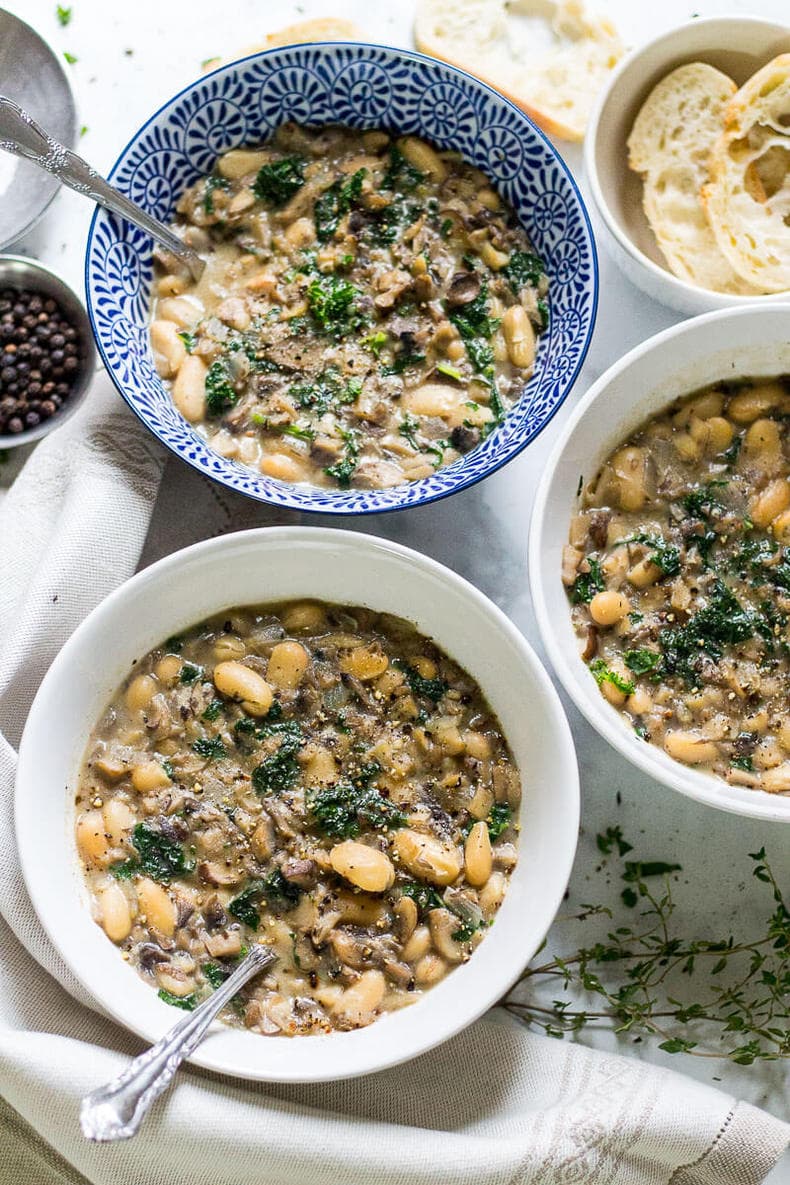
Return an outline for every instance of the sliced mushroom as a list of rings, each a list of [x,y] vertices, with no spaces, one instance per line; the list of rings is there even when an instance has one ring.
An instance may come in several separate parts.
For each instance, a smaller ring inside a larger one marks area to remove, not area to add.
[[[451,307],[456,307],[468,304],[475,300],[479,294],[481,286],[480,277],[476,272],[462,271],[454,274],[447,289],[446,304]]]
[[[220,887],[237,885],[243,878],[244,873],[233,866],[214,861],[203,861],[198,866],[198,874],[201,880],[209,884]]]

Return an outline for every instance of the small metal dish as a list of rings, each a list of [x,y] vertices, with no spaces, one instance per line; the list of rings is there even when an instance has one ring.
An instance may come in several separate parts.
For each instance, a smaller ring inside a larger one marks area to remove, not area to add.
[[[69,82],[59,59],[49,45],[26,23],[10,13],[0,9],[0,90],[29,113],[61,143],[73,148],[76,139],[77,119],[74,100]],[[52,201],[60,186],[58,178],[43,173],[35,166],[0,150],[0,250],[19,239],[33,228]]]
[[[0,434],[0,449],[7,449],[36,441],[61,424],[73,414],[84,399],[96,368],[96,353],[89,318],[83,305],[71,289],[54,273],[37,261],[22,256],[0,255],[0,291],[8,288],[31,291],[56,300],[62,311],[78,331],[80,347],[80,367],[71,392],[61,408],[37,426],[16,434]]]

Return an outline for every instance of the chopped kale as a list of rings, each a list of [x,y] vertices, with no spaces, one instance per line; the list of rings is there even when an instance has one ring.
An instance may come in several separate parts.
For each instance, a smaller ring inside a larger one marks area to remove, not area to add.
[[[426,180],[426,175],[409,162],[397,146],[391,145],[389,152],[389,165],[381,181],[382,188],[395,192],[411,192]]]
[[[324,472],[335,479],[341,488],[347,488],[356,470],[359,453],[359,440],[357,431],[353,429],[346,430],[338,428],[339,433],[345,442],[345,456],[333,465],[325,468]]]
[[[542,262],[534,253],[514,250],[503,272],[517,297],[525,286],[537,287],[545,274],[545,270]]]
[[[410,882],[401,886],[402,894],[414,900],[421,915],[433,909],[445,907],[445,901],[433,887],[422,882]]]
[[[425,355],[413,351],[408,349],[403,349],[396,354],[393,364],[381,367],[381,374],[385,376],[399,375],[409,368],[425,361]]]
[[[635,689],[635,684],[607,666],[605,659],[599,658],[589,664],[589,669],[599,686],[605,682],[609,682],[624,694],[629,696]]]
[[[136,874],[141,873],[160,883],[169,883],[174,877],[192,872],[194,867],[186,859],[181,845],[167,837],[146,822],[136,824],[133,832],[132,843],[138,856],[110,869],[118,879],[128,879]]]
[[[361,344],[372,352],[377,359],[380,355],[381,351],[387,344],[389,337],[388,333],[383,331],[377,331],[368,335],[362,339]]]
[[[681,499],[681,503],[688,516],[707,520],[715,510],[724,510],[724,505],[714,490],[718,488],[727,486],[728,482],[720,480],[715,480],[707,483],[685,494]]]
[[[280,793],[292,786],[298,774],[298,765],[294,757],[305,741],[304,734],[296,721],[286,721],[281,723],[274,723],[255,730],[256,737],[263,739],[273,736],[279,736],[280,742],[276,751],[252,770],[252,783],[256,792],[262,795]]]
[[[171,781],[175,779],[175,770],[171,761],[164,759],[161,763],[163,770]]]
[[[184,345],[187,353],[191,354],[194,350],[197,340],[196,335],[192,332],[184,330],[178,332],[177,335]]]
[[[415,451],[420,451],[420,447],[414,435],[419,429],[419,423],[416,418],[407,412],[403,417],[398,429],[399,434],[403,436]]]
[[[447,239],[452,231],[454,224],[453,220],[450,218],[446,218],[442,221],[439,232],[442,239]]]
[[[429,679],[419,674],[417,670],[405,663],[396,660],[394,664],[403,671],[413,694],[420,698],[427,698],[436,704],[444,696],[449,686],[444,680],[438,677]]]
[[[206,179],[203,200],[203,208],[205,213],[212,214],[215,212],[214,199],[214,193],[216,189],[228,190],[230,184],[229,180],[219,175],[213,174]]]
[[[629,669],[638,677],[652,672],[659,664],[661,660],[661,654],[648,648],[628,649],[624,655],[625,662]]]
[[[664,576],[676,576],[680,570],[680,558],[679,549],[673,545],[666,542],[663,537],[641,533],[620,541],[622,543],[637,542],[648,546],[652,549],[646,560],[658,567],[662,572]]]
[[[540,317],[540,331],[543,332],[548,328],[550,320],[550,311],[549,306],[546,300],[541,298],[537,300],[537,311]]]
[[[222,711],[224,706],[223,701],[219,699],[213,699],[207,706],[202,714],[202,719],[212,722],[216,720]]]
[[[734,768],[750,772],[753,770],[753,758],[749,755],[744,755],[742,756],[736,756],[731,759],[731,766]]]
[[[483,919],[466,918],[462,920],[458,928],[453,932],[451,936],[454,941],[464,944],[470,942],[474,934],[485,924]]]
[[[349,178],[343,181],[338,180],[317,199],[314,206],[314,218],[317,238],[322,242],[328,241],[336,233],[341,219],[358,200],[367,170],[363,168],[358,170]]]
[[[207,414],[212,417],[219,416],[237,403],[239,397],[232,383],[228,366],[222,359],[216,359],[209,368],[205,380],[206,406]]]
[[[215,760],[223,758],[228,754],[225,745],[220,737],[215,737],[209,738],[203,737],[195,740],[192,745],[192,749],[199,755],[210,760]]]
[[[756,624],[754,615],[742,607],[732,590],[719,580],[715,583],[707,605],[688,620],[685,626],[662,630],[658,639],[662,652],[662,662],[657,670],[662,679],[670,675],[675,675],[694,686],[699,680],[699,662],[703,652],[716,661],[721,658],[726,645],[734,645],[753,636]]]
[[[161,988],[158,992],[158,996],[163,1002],[186,1011],[192,1011],[196,1008],[197,1000],[194,992],[182,997]]]
[[[289,394],[301,408],[308,409],[320,417],[331,409],[354,402],[362,392],[362,379],[356,376],[343,380],[336,369],[329,368],[312,381],[295,384],[290,387]]]
[[[584,603],[589,603],[593,596],[606,588],[600,563],[596,556],[591,555],[586,557],[589,569],[588,573],[581,573],[576,577],[570,590],[570,597],[573,604]]]
[[[255,196],[273,206],[278,207],[285,205],[304,184],[304,171],[305,163],[300,157],[292,156],[264,165],[259,169],[253,187]]]
[[[190,684],[194,683],[203,676],[204,671],[201,666],[186,661],[182,666],[180,671],[179,680],[183,684]]]
[[[171,636],[164,642],[163,649],[168,653],[180,653],[184,644],[184,639],[180,636]]]
[[[286,879],[279,868],[275,868],[264,878],[250,882],[238,897],[232,900],[227,907],[230,914],[252,929],[257,929],[260,923],[260,915],[257,905],[263,899],[274,905],[282,905],[289,908],[297,903],[301,895],[299,887]]]
[[[361,327],[364,322],[364,316],[357,302],[361,292],[347,280],[328,275],[313,279],[306,291],[311,315],[317,329],[330,336],[340,338]]]
[[[376,762],[364,767],[349,783],[341,783],[318,790],[310,794],[308,804],[317,826],[323,833],[334,838],[343,839],[356,837],[364,826],[385,831],[406,826],[407,816],[380,794],[371,784],[382,770]]]
[[[508,805],[503,803],[497,803],[492,808],[487,820],[489,835],[492,842],[496,841],[511,824],[512,811]]]
[[[229,977],[231,973],[212,962],[205,962],[202,967],[202,972],[212,988],[215,990],[221,986]]]

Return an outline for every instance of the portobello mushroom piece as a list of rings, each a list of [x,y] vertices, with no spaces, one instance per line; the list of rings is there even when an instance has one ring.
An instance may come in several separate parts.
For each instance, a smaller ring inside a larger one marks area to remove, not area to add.
[[[228,918],[221,901],[217,894],[213,894],[206,899],[202,907],[202,912],[205,924],[208,930],[213,930],[218,929],[228,924]]]
[[[242,945],[240,931],[237,927],[205,935],[204,944],[209,954],[214,958],[220,959],[237,957],[241,953]]]
[[[450,307],[456,308],[470,303],[476,299],[481,289],[481,283],[479,275],[474,272],[462,271],[454,274],[450,281],[446,296],[446,304]]]
[[[236,868],[217,861],[203,861],[198,866],[198,875],[201,880],[209,884],[219,887],[236,886],[244,877],[244,872]]]
[[[289,882],[306,889],[313,887],[317,881],[319,870],[315,860],[294,858],[287,858],[281,866],[282,876]]]
[[[478,428],[470,428],[463,425],[458,425],[452,431],[450,435],[450,444],[458,451],[462,453],[467,453],[477,446],[480,442],[481,435]]]

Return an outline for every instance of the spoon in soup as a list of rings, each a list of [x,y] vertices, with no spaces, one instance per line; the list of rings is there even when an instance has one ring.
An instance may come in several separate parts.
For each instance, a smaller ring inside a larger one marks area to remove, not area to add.
[[[219,1011],[251,977],[269,968],[278,958],[269,947],[257,945],[252,947],[244,959],[224,983],[196,1009],[181,1020],[158,1042],[138,1057],[119,1076],[82,1099],[80,1122],[84,1137],[95,1142],[112,1142],[134,1136],[152,1104],[171,1084],[180,1065],[196,1048]]]
[[[82,158],[49,136],[33,119],[30,115],[9,98],[0,94],[0,148],[35,164],[59,179],[61,183],[134,224],[147,233],[186,265],[195,280],[199,280],[205,265],[198,253],[188,246],[169,228],[107,182]]]

